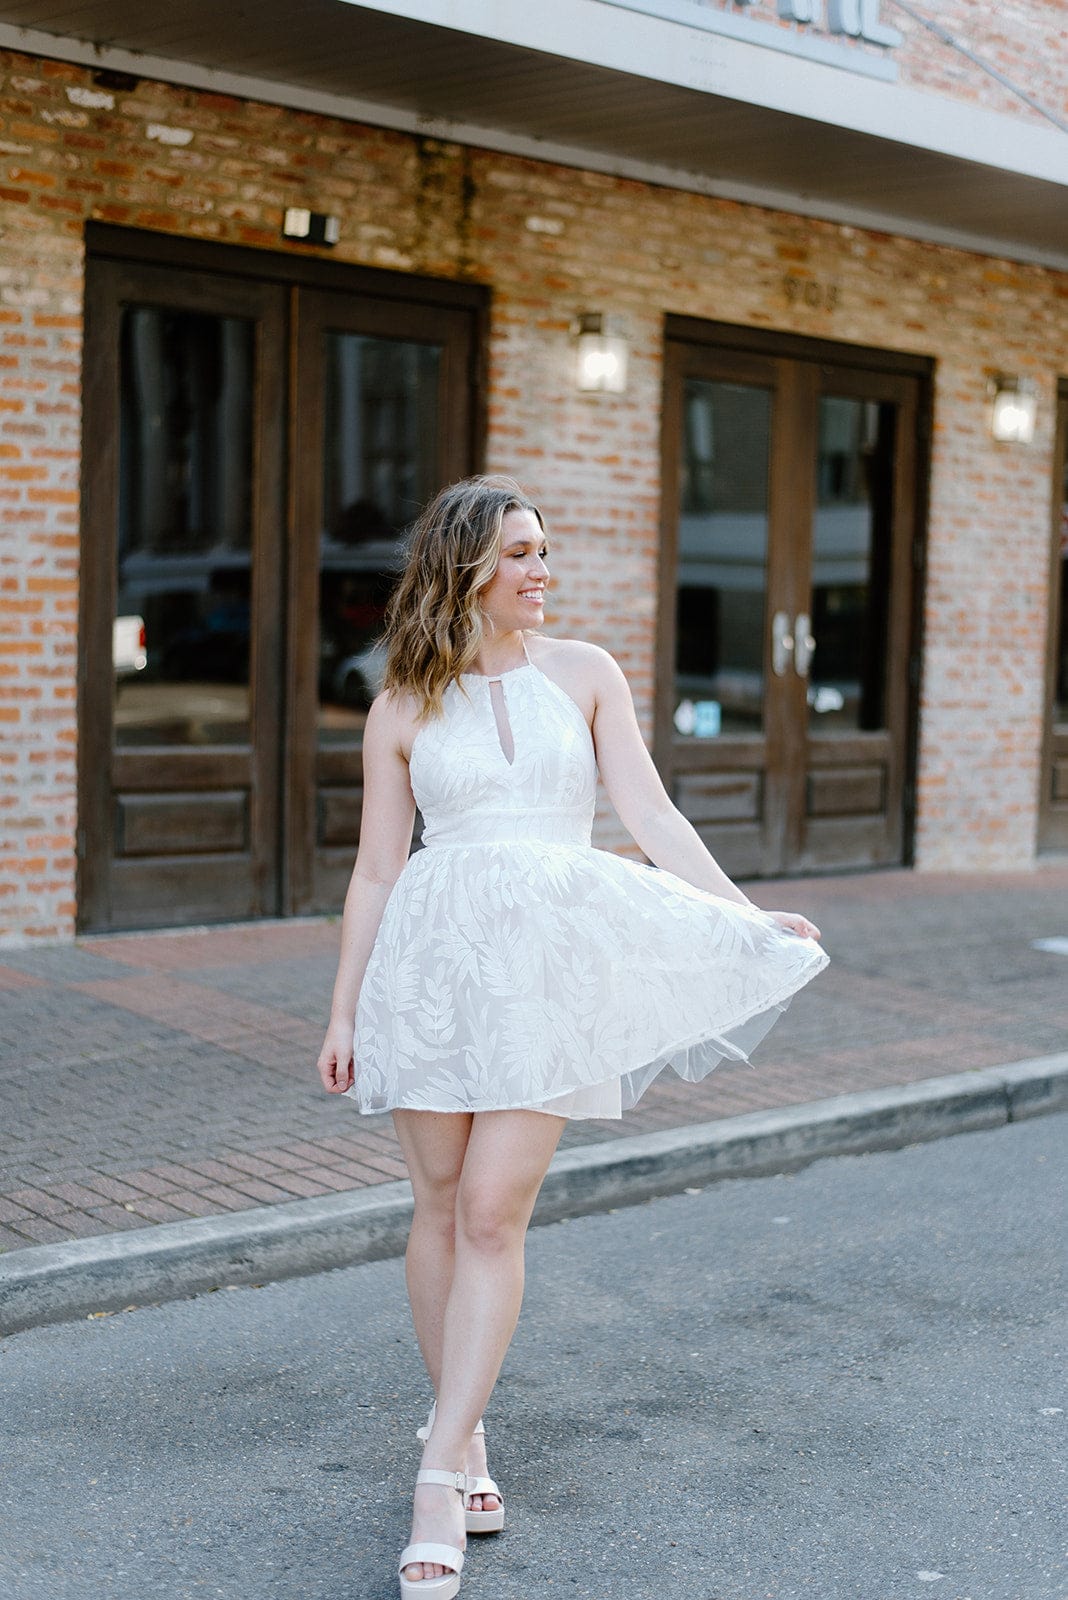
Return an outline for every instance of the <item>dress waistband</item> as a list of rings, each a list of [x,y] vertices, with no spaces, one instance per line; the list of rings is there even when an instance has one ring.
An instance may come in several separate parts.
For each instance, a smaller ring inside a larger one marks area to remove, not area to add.
[[[575,807],[546,807],[492,811],[480,809],[476,812],[451,816],[446,819],[426,818],[423,836],[424,848],[530,843],[567,844],[588,847],[592,838],[593,806],[585,803]]]

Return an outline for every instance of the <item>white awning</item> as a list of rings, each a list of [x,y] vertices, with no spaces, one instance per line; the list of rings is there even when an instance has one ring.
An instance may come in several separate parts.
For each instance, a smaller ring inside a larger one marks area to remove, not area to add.
[[[1002,115],[889,81],[886,73],[844,70],[823,51],[796,54],[751,42],[741,21],[728,33],[682,20],[702,12],[694,0],[474,0],[262,0],[249,10],[208,0],[169,0],[167,7],[100,0],[0,0],[1,46],[539,157],[1068,269],[1068,135],[1035,119]]]

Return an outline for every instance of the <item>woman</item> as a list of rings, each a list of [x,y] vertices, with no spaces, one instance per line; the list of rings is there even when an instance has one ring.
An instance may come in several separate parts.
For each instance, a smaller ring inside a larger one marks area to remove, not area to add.
[[[532,634],[543,621],[548,552],[542,515],[511,479],[481,476],[444,489],[414,526],[407,566],[388,610],[386,686],[369,711],[364,742],[364,803],[359,849],[346,901],[331,1021],[317,1067],[327,1092],[349,1095],[364,1114],[391,1109],[416,1201],[405,1264],[415,1329],[436,1396],[415,1491],[412,1542],[401,1557],[401,1596],[450,1600],[459,1589],[466,1532],[502,1527],[504,1501],[487,1472],[481,1419],[517,1321],[522,1293],[524,1238],[535,1199],[568,1117],[619,1117],[667,1064],[694,1081],[727,1057],[744,1060],[796,991],[827,964],[816,926],[798,913],[761,911],[730,881],[668,798],[641,738],[626,680],[611,656],[593,645]],[[617,813],[654,867],[640,866],[589,846],[598,770]],[[424,849],[408,859],[416,802],[424,815]]]

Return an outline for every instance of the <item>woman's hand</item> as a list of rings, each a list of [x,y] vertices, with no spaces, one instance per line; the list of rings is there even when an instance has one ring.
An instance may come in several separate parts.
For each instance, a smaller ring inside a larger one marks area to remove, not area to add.
[[[330,1093],[342,1093],[352,1086],[354,1081],[353,1038],[353,1028],[351,1024],[340,1022],[330,1022],[318,1060],[317,1068],[325,1090]]]
[[[808,937],[818,940],[822,937],[819,928],[801,914],[783,911],[771,911],[765,913],[778,923],[782,927],[803,937]]]

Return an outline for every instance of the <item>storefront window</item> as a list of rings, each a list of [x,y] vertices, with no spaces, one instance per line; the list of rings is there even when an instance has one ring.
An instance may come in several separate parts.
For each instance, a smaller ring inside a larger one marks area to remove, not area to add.
[[[385,653],[379,643],[386,603],[401,567],[401,534],[438,487],[440,346],[333,331],[328,333],[324,403],[323,526],[320,550],[319,742],[348,739],[362,727],[368,706],[381,687]]]
[[[1060,591],[1059,614],[1059,636],[1055,660],[1054,721],[1058,724],[1068,724],[1068,452],[1066,452],[1063,470],[1059,547],[1059,579]]]
[[[741,384],[692,379],[685,383],[677,579],[677,632],[674,724],[677,734],[696,739],[762,731],[764,691],[763,665],[768,537],[768,484],[771,396],[769,390]]]
[[[811,730],[820,732],[836,729],[880,730],[885,724],[886,635],[889,604],[895,406],[891,403],[825,395],[819,405],[816,508],[813,527],[812,632],[816,642],[807,694]]]
[[[150,306],[127,306],[122,313],[117,602],[113,634],[116,743],[120,745],[248,742],[249,695],[254,332],[249,320]]]

